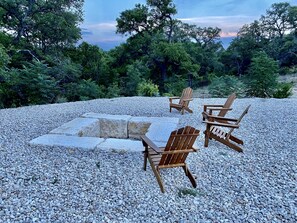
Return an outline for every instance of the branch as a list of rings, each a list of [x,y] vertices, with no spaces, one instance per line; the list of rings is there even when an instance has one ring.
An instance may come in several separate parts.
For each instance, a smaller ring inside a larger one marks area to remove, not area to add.
[[[25,49],[21,49],[16,51],[17,53],[22,52],[27,52],[35,59],[39,62],[41,61],[29,50]]]

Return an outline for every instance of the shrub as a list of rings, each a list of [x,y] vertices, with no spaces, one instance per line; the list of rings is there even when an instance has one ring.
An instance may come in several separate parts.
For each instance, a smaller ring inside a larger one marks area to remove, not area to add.
[[[3,68],[9,63],[10,59],[10,58],[6,52],[5,49],[1,43],[0,46],[0,69]]]
[[[118,97],[120,93],[120,88],[119,88],[117,83],[112,83],[114,84],[109,85],[107,89],[107,91],[105,97],[107,98],[111,98]]]
[[[180,95],[183,90],[183,89],[187,87],[187,82],[185,78],[181,78],[183,77],[180,75],[175,75],[174,77],[168,78],[167,82],[165,83],[165,87],[169,95],[176,95],[174,96]]]
[[[246,95],[245,94],[245,87],[244,83],[237,78],[233,76],[230,76],[226,75],[228,76],[223,76],[214,78],[208,88],[210,94],[214,97],[226,97],[235,92],[238,97]]]
[[[278,85],[277,89],[273,95],[274,98],[287,98],[292,95],[292,89],[294,84],[291,82],[287,83],[278,83]]]
[[[99,86],[93,81],[89,79],[90,80],[82,80],[77,83],[70,83],[65,85],[66,92],[65,95],[68,101],[72,101],[87,100],[94,99],[98,98],[103,97],[103,93]]]
[[[151,80],[145,81],[147,80],[145,80],[140,83],[139,83],[137,87],[137,91],[138,95],[143,96],[150,96],[150,97],[154,96],[158,96],[159,94],[159,90],[157,85],[153,84]]]
[[[277,62],[267,56],[267,54],[263,52],[260,52],[255,55],[252,59],[251,65],[250,65],[248,73],[246,80],[247,88],[247,92],[249,96],[263,97],[271,97],[275,91],[277,87],[278,67]]]
[[[137,87],[139,83],[143,81],[146,76],[148,75],[149,71],[149,69],[143,63],[139,61],[135,61],[132,65],[128,65],[127,68],[127,74],[126,81],[125,85],[124,92],[123,92],[125,95],[132,96],[137,94]]]
[[[56,95],[58,91],[58,87],[55,79],[48,75],[48,66],[42,62],[36,61],[31,62],[33,63],[29,63],[21,69],[11,69],[6,71],[2,71],[0,79],[2,79],[1,87],[1,95],[2,107],[14,107],[26,105],[40,104],[51,103],[55,101]]]
[[[181,197],[188,195],[194,196],[195,197],[199,195],[200,195],[198,191],[194,189],[184,188],[179,188],[178,191],[178,196]]]

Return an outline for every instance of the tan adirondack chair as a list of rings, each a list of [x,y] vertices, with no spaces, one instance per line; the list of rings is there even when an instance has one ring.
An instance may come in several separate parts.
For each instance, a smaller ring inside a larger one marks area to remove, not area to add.
[[[239,152],[243,152],[243,151],[238,145],[238,144],[243,145],[243,141],[232,134],[235,128],[239,128],[239,124],[245,114],[247,114],[250,107],[250,105],[249,105],[238,119],[229,118],[216,116],[211,116],[211,121],[204,121],[205,124],[206,122],[205,138],[205,142],[204,146],[208,148],[209,139],[214,139],[237,151]],[[226,127],[230,131],[226,131],[219,127]]]
[[[153,143],[150,139],[145,136],[141,136],[142,142],[145,149],[144,154],[144,170],[146,170],[147,162],[147,158],[156,177],[161,190],[164,194],[164,186],[161,177],[160,173],[160,169],[167,168],[182,167],[186,175],[190,180],[194,188],[197,186],[195,179],[188,168],[185,161],[189,153],[198,151],[192,147],[200,131],[190,126],[187,126],[172,132],[165,147],[164,148],[160,148]]]
[[[189,107],[189,102],[193,100],[192,96],[193,92],[192,88],[188,87],[184,89],[183,90],[181,97],[170,97],[169,99],[170,105],[170,113],[172,110],[172,108],[174,108],[182,112],[180,113],[184,114],[184,110],[185,110],[191,113],[193,112]],[[179,100],[178,104],[174,103],[173,104],[173,100],[177,100],[175,99],[179,99]]]
[[[217,105],[219,104],[211,105],[204,105],[204,109],[202,113],[203,121],[208,120],[209,120],[210,115],[211,116],[216,114],[213,114],[213,111],[219,111],[217,115],[224,118],[228,111],[232,110],[231,106],[236,98],[236,94],[234,93],[229,96],[224,105]],[[226,123],[226,120],[218,120],[218,122]]]

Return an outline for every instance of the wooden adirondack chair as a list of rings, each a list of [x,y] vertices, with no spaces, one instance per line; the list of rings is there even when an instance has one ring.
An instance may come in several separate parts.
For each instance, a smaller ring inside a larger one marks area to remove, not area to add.
[[[217,105],[219,104],[213,105],[204,105],[204,109],[202,113],[203,121],[207,120],[210,118],[208,117],[213,115],[213,111],[219,111],[219,114],[218,112],[217,116],[224,117],[228,111],[232,110],[231,106],[236,98],[236,94],[234,93],[229,96],[224,105]],[[218,120],[218,122],[226,123],[226,120]]]
[[[185,161],[189,153],[198,151],[192,147],[200,131],[190,126],[185,127],[172,132],[165,147],[166,148],[160,148],[153,143],[150,139],[145,136],[141,136],[142,142],[145,149],[144,154],[144,170],[146,170],[147,162],[147,158],[156,177],[162,193],[164,193],[164,186],[160,174],[159,170],[163,168],[167,168],[182,167],[186,175],[190,180],[194,188],[197,186],[195,179],[188,168]]]
[[[232,134],[235,128],[239,128],[239,124],[245,114],[247,114],[250,107],[250,105],[249,105],[238,119],[228,118],[216,116],[212,116],[210,117],[212,121],[204,121],[205,124],[206,122],[205,138],[205,142],[204,147],[208,147],[209,138],[210,139],[214,139],[237,151],[239,152],[243,152],[243,151],[237,144],[243,145],[243,140],[239,139],[233,135]],[[229,129],[228,133],[219,127],[221,127],[225,127]]]
[[[191,113],[194,112],[187,106],[189,106],[189,102],[193,100],[192,96],[193,92],[192,88],[188,87],[183,90],[181,97],[170,97],[169,99],[170,105],[170,113],[172,110],[172,108],[174,108],[182,112],[180,113],[184,114],[184,110],[185,110]],[[180,99],[179,100],[178,104],[172,102],[176,99]]]

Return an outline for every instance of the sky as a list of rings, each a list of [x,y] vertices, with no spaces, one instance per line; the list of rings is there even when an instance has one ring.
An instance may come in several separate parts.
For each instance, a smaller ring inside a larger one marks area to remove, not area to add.
[[[173,17],[187,23],[194,24],[200,27],[217,27],[222,29],[221,37],[230,37],[227,39],[232,39],[243,25],[252,23],[254,20],[258,20],[263,15],[265,15],[267,9],[269,9],[273,3],[277,3],[285,1],[295,6],[297,5],[297,0],[222,0],[173,0],[173,2],[176,6],[177,14]],[[82,40],[100,47],[104,50],[108,50],[118,45],[126,40],[125,36],[121,34],[116,34],[116,20],[120,15],[120,13],[128,9],[133,9],[136,3],[145,4],[147,0],[85,0],[84,7],[84,21],[81,25],[82,31]]]

